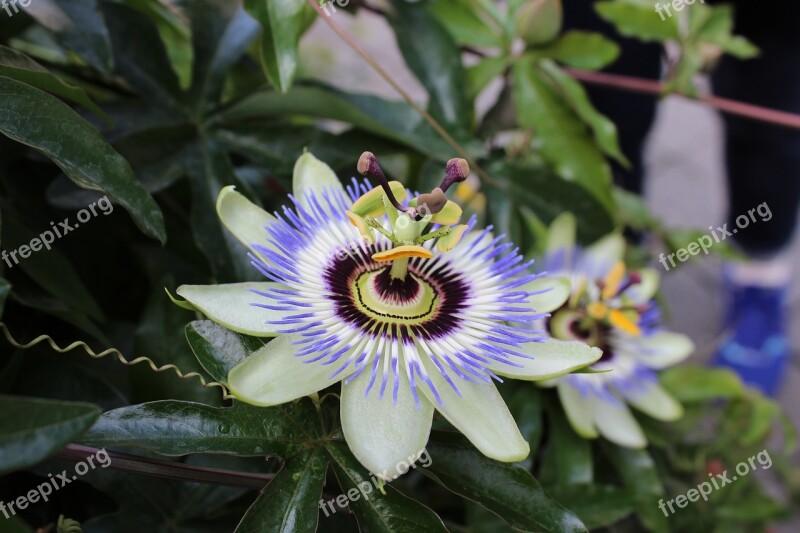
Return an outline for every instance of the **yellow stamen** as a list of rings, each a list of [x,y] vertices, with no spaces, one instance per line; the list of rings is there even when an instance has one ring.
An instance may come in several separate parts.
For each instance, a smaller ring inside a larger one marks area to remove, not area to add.
[[[437,241],[437,249],[441,252],[447,252],[456,246],[468,228],[468,225],[459,225],[451,228],[451,232]]]
[[[433,255],[431,251],[423,247],[414,245],[404,245],[381,252],[376,253],[372,255],[372,259],[378,262],[387,262],[394,261],[398,259],[413,257],[419,257],[429,259],[433,257]]]
[[[617,295],[623,278],[625,274],[625,264],[618,261],[610,271],[605,279],[601,297],[604,300],[612,298]]]
[[[357,228],[360,234],[364,237],[366,241],[372,244],[375,242],[374,230],[370,227],[364,218],[350,211],[345,211],[346,215],[353,226]]]
[[[592,302],[586,308],[589,315],[593,318],[597,320],[603,320],[608,314],[608,309],[606,305],[600,302]]]
[[[626,314],[618,310],[611,310],[609,314],[609,321],[614,327],[632,335],[637,336],[641,335],[641,330]]]

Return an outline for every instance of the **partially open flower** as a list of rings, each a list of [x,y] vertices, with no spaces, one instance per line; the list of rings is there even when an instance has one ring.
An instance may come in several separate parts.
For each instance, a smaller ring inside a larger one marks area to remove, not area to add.
[[[627,404],[656,419],[670,421],[681,418],[683,407],[658,384],[656,371],[678,363],[690,355],[694,348],[690,338],[661,329],[659,308],[653,299],[659,284],[658,274],[650,269],[628,272],[623,262],[625,243],[620,235],[611,235],[585,250],[574,247],[575,221],[571,214],[566,214],[556,219],[551,227],[545,266],[549,274],[559,279],[569,287],[570,297],[547,319],[537,321],[539,327],[545,327],[554,338],[584,341],[603,350],[603,357],[591,367],[591,373],[571,374],[548,383],[557,386],[560,399],[573,428],[585,438],[594,438],[599,434],[622,446],[637,448],[647,445],[646,439]]]
[[[271,281],[214,286],[183,286],[177,291],[209,318],[234,331],[265,337],[278,337],[229,372],[228,386],[239,400],[263,407],[288,402],[341,382],[341,418],[344,435],[354,454],[370,471],[384,478],[396,465],[425,447],[436,408],[487,456],[504,461],[518,461],[529,455],[529,448],[492,381],[502,375],[527,380],[553,378],[596,362],[601,352],[580,342],[556,341],[516,325],[545,317],[541,314],[562,305],[567,293],[549,289],[544,278],[532,274],[514,246],[486,230],[475,230],[475,220],[458,226],[461,208],[434,192],[435,206],[420,205],[419,197],[406,201],[407,191],[399,183],[387,181],[372,154],[363,154],[358,170],[381,182],[375,189],[355,181],[346,192],[330,168],[307,153],[295,164],[293,206],[271,216],[228,187],[220,193],[217,208],[224,225],[250,249],[253,264]],[[465,161],[452,160],[441,188],[442,192],[469,172]]]

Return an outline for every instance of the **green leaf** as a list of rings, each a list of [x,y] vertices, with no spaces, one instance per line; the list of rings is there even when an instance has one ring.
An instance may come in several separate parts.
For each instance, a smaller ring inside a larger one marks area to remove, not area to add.
[[[563,64],[580,69],[593,70],[599,70],[614,62],[619,57],[620,47],[615,42],[599,33],[574,30],[565,33],[559,39],[543,48],[538,48],[534,50],[536,54],[552,58]]]
[[[291,0],[245,0],[245,6],[249,13],[261,24],[263,31],[260,38],[260,55],[262,67],[267,78],[274,87],[284,93],[288,91],[293,82],[298,62],[298,43],[304,28],[310,6],[305,1]]]
[[[588,484],[582,485],[558,486],[546,489],[549,495],[557,500],[565,503],[571,510],[575,512],[588,528],[592,530],[610,526],[632,513],[635,500],[630,492],[610,485],[593,485]]]
[[[726,52],[740,59],[750,59],[758,56],[760,52],[756,46],[743,37],[733,35],[734,25],[734,15],[732,7],[728,5],[722,5],[713,7],[703,6],[697,6],[698,8],[703,7],[709,11],[708,15],[693,34],[697,40],[718,45]]]
[[[514,101],[521,127],[534,129],[536,134],[536,142],[544,157],[562,178],[579,184],[590,192],[610,211],[612,210],[611,185],[611,171],[603,156],[576,115],[545,80],[532,57],[528,56],[519,60],[512,68],[514,92]]]
[[[472,110],[467,97],[466,75],[461,60],[460,50],[444,27],[420,4],[412,5],[400,0],[395,0],[391,3],[394,9],[388,20],[393,27],[398,46],[405,59],[406,63],[428,92],[430,99],[430,109],[432,116],[443,123],[465,131],[470,128],[472,121]]]
[[[318,507],[328,465],[327,455],[320,449],[311,449],[303,452],[287,461],[281,470],[259,495],[255,502],[250,506],[236,529],[236,533],[259,533],[263,532],[288,533],[307,531],[311,532],[316,531],[319,518]]]
[[[30,256],[23,259],[19,252],[14,257],[20,260],[18,264],[12,261],[13,266],[17,266],[44,290],[65,304],[65,308],[79,311],[99,320],[103,318],[103,313],[91,293],[86,287],[67,258],[55,248],[47,249],[43,248],[35,252],[31,250]],[[6,249],[13,250],[25,245],[29,247],[33,239],[37,238],[43,242],[42,236],[46,232],[50,232],[50,237],[54,238],[52,227],[48,227],[42,234],[38,235],[11,218],[7,216],[2,229],[3,240]]]
[[[431,466],[422,471],[452,492],[479,503],[502,518],[517,531],[582,532],[587,530],[577,517],[547,497],[539,484],[529,472],[515,465],[494,461],[481,454],[462,435],[433,431],[427,449],[431,457]]]
[[[244,456],[259,456],[276,455],[290,457],[317,439],[315,412],[309,400],[268,408],[261,408],[239,403],[230,408],[218,408],[193,402],[166,400],[124,407],[106,412],[80,441],[84,444],[99,447],[131,446],[144,448],[160,454],[177,456],[195,453],[219,453]]]
[[[729,370],[720,368],[711,368],[695,365],[686,365],[665,370],[660,375],[661,384],[666,388],[675,399],[682,403],[702,402],[720,398],[736,398],[741,396],[745,390],[741,381],[735,373]]]
[[[549,438],[542,464],[542,469],[540,475],[541,482],[547,485],[567,486],[585,484],[591,484],[593,480],[593,463],[590,442],[575,433],[560,406],[556,406],[551,403],[548,408]],[[558,500],[570,502],[570,500]]]
[[[229,371],[245,359],[254,351],[264,345],[257,339],[233,332],[209,320],[198,320],[186,325],[185,331],[188,342],[198,361],[213,379],[226,384]]]
[[[228,123],[249,122],[295,114],[342,121],[414,149],[439,161],[445,161],[454,154],[451,147],[443,141],[414,109],[404,102],[392,102],[369,94],[347,93],[324,87],[296,87],[284,94],[271,91],[254,93],[229,109],[220,117],[225,128]],[[468,145],[467,149],[472,151],[471,155],[479,156],[486,152],[483,148]]]
[[[215,206],[220,191],[226,186],[235,185],[240,192],[246,193],[249,189],[237,179],[228,156],[216,142],[201,139],[186,155],[184,162],[192,189],[192,204],[191,217],[192,233],[197,244],[208,260],[219,282],[233,282],[260,279],[258,272],[250,263],[246,248],[229,232],[223,226],[216,214]]]
[[[0,395],[0,475],[31,466],[41,461],[74,439],[89,428],[101,413],[99,408],[91,404]]]
[[[11,289],[11,285],[8,281],[3,278],[0,278],[0,319],[3,316],[4,306],[9,293]]]
[[[596,2],[594,8],[602,18],[615,25],[617,29],[622,35],[639,39],[645,41],[652,41],[679,40],[678,22],[681,18],[665,16],[663,21],[650,3],[636,3],[620,1]]]
[[[91,66],[109,75],[113,67],[113,57],[108,30],[97,0],[35,0],[24,10],[43,26],[53,32],[60,43],[64,46],[71,49],[83,58]]]
[[[615,159],[622,165],[629,166],[629,162],[619,147],[617,127],[612,121],[597,111],[590,101],[587,93],[581,84],[550,61],[545,60],[540,63],[541,70],[549,77],[552,84],[577,115],[593,132],[595,140],[600,149],[609,156]]]
[[[509,64],[509,60],[504,57],[485,57],[475,65],[467,69],[467,74],[470,97],[474,99],[496,78],[502,74]]]
[[[646,450],[636,450],[616,446],[605,442],[603,448],[620,476],[626,489],[634,496],[636,510],[639,518],[647,529],[659,533],[666,533],[669,529],[668,524],[656,503],[664,497],[664,489],[653,459]]]
[[[83,106],[105,120],[110,121],[109,117],[92,101],[83,89],[67,84],[28,56],[11,48],[0,45],[0,74],[35,87],[59,97],[64,98]]]
[[[238,2],[232,2],[221,0],[189,0],[186,6],[191,24],[194,53],[192,84],[192,90],[199,113],[203,111],[207,103],[216,102],[219,98],[228,72],[245,51],[249,43],[257,36],[259,28],[257,22],[245,12]]]
[[[502,46],[504,41],[501,28],[495,24],[494,25],[481,18],[479,10],[470,5],[470,0],[437,0],[427,4],[427,8],[447,30],[455,41],[460,45],[472,45],[489,48],[498,48]]]
[[[519,464],[528,470],[532,466],[539,444],[542,440],[545,429],[543,418],[542,393],[537,387],[524,386],[516,392],[507,403],[508,406],[519,426],[520,432],[525,440],[529,443],[531,450],[530,456]]]
[[[104,191],[109,197],[123,205],[144,233],[165,243],[166,235],[162,213],[153,199],[136,180],[130,165],[110,146],[92,126],[61,101],[46,93],[12,79],[0,75],[0,132],[16,141],[32,147],[53,161],[78,185],[85,188]]]
[[[173,69],[157,28],[148,17],[132,9],[122,5],[107,3],[104,8],[110,31],[116,60],[115,72],[129,82],[138,92],[140,97],[150,105],[171,111],[177,117],[183,117],[186,113],[180,108],[181,92],[177,75]]]
[[[334,471],[343,492],[339,499],[346,494],[346,498],[359,523],[359,530],[365,532],[416,533],[421,531],[446,533],[447,530],[439,517],[430,509],[421,503],[405,496],[391,485],[385,485],[385,495],[378,491],[376,478],[370,474],[355,458],[344,443],[331,441],[326,448],[334,467]],[[335,502],[330,502],[335,510],[340,510]]]

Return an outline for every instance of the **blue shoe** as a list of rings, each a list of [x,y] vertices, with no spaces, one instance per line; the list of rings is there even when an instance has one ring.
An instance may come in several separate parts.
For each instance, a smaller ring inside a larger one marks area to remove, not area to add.
[[[790,346],[785,332],[786,296],[787,288],[740,287],[730,284],[730,296],[729,309],[726,319],[726,327],[732,334],[721,346],[712,364],[727,367],[735,371],[745,383],[772,397],[776,394],[790,356]]]

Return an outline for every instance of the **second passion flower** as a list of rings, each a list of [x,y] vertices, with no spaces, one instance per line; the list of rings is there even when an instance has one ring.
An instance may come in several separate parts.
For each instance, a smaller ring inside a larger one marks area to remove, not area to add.
[[[293,401],[342,381],[340,409],[343,433],[352,452],[371,472],[387,479],[397,463],[425,448],[435,408],[486,455],[508,463],[526,458],[530,450],[493,382],[503,376],[526,380],[552,379],[598,361],[602,351],[577,341],[557,341],[523,326],[562,306],[568,295],[563,286],[534,273],[513,245],[488,229],[477,230],[474,219],[460,225],[461,208],[444,196],[447,189],[470,173],[465,160],[448,161],[442,186],[412,198],[400,183],[387,181],[373,154],[365,151],[358,163],[358,171],[380,184],[373,188],[356,180],[346,191],[330,168],[306,152],[294,168],[292,204],[273,217],[229,187],[221,191],[216,209],[224,225],[249,249],[253,264],[269,282],[180,287],[177,292],[212,320],[232,330],[261,337],[277,337],[230,371],[227,385],[238,400],[263,407]]]

